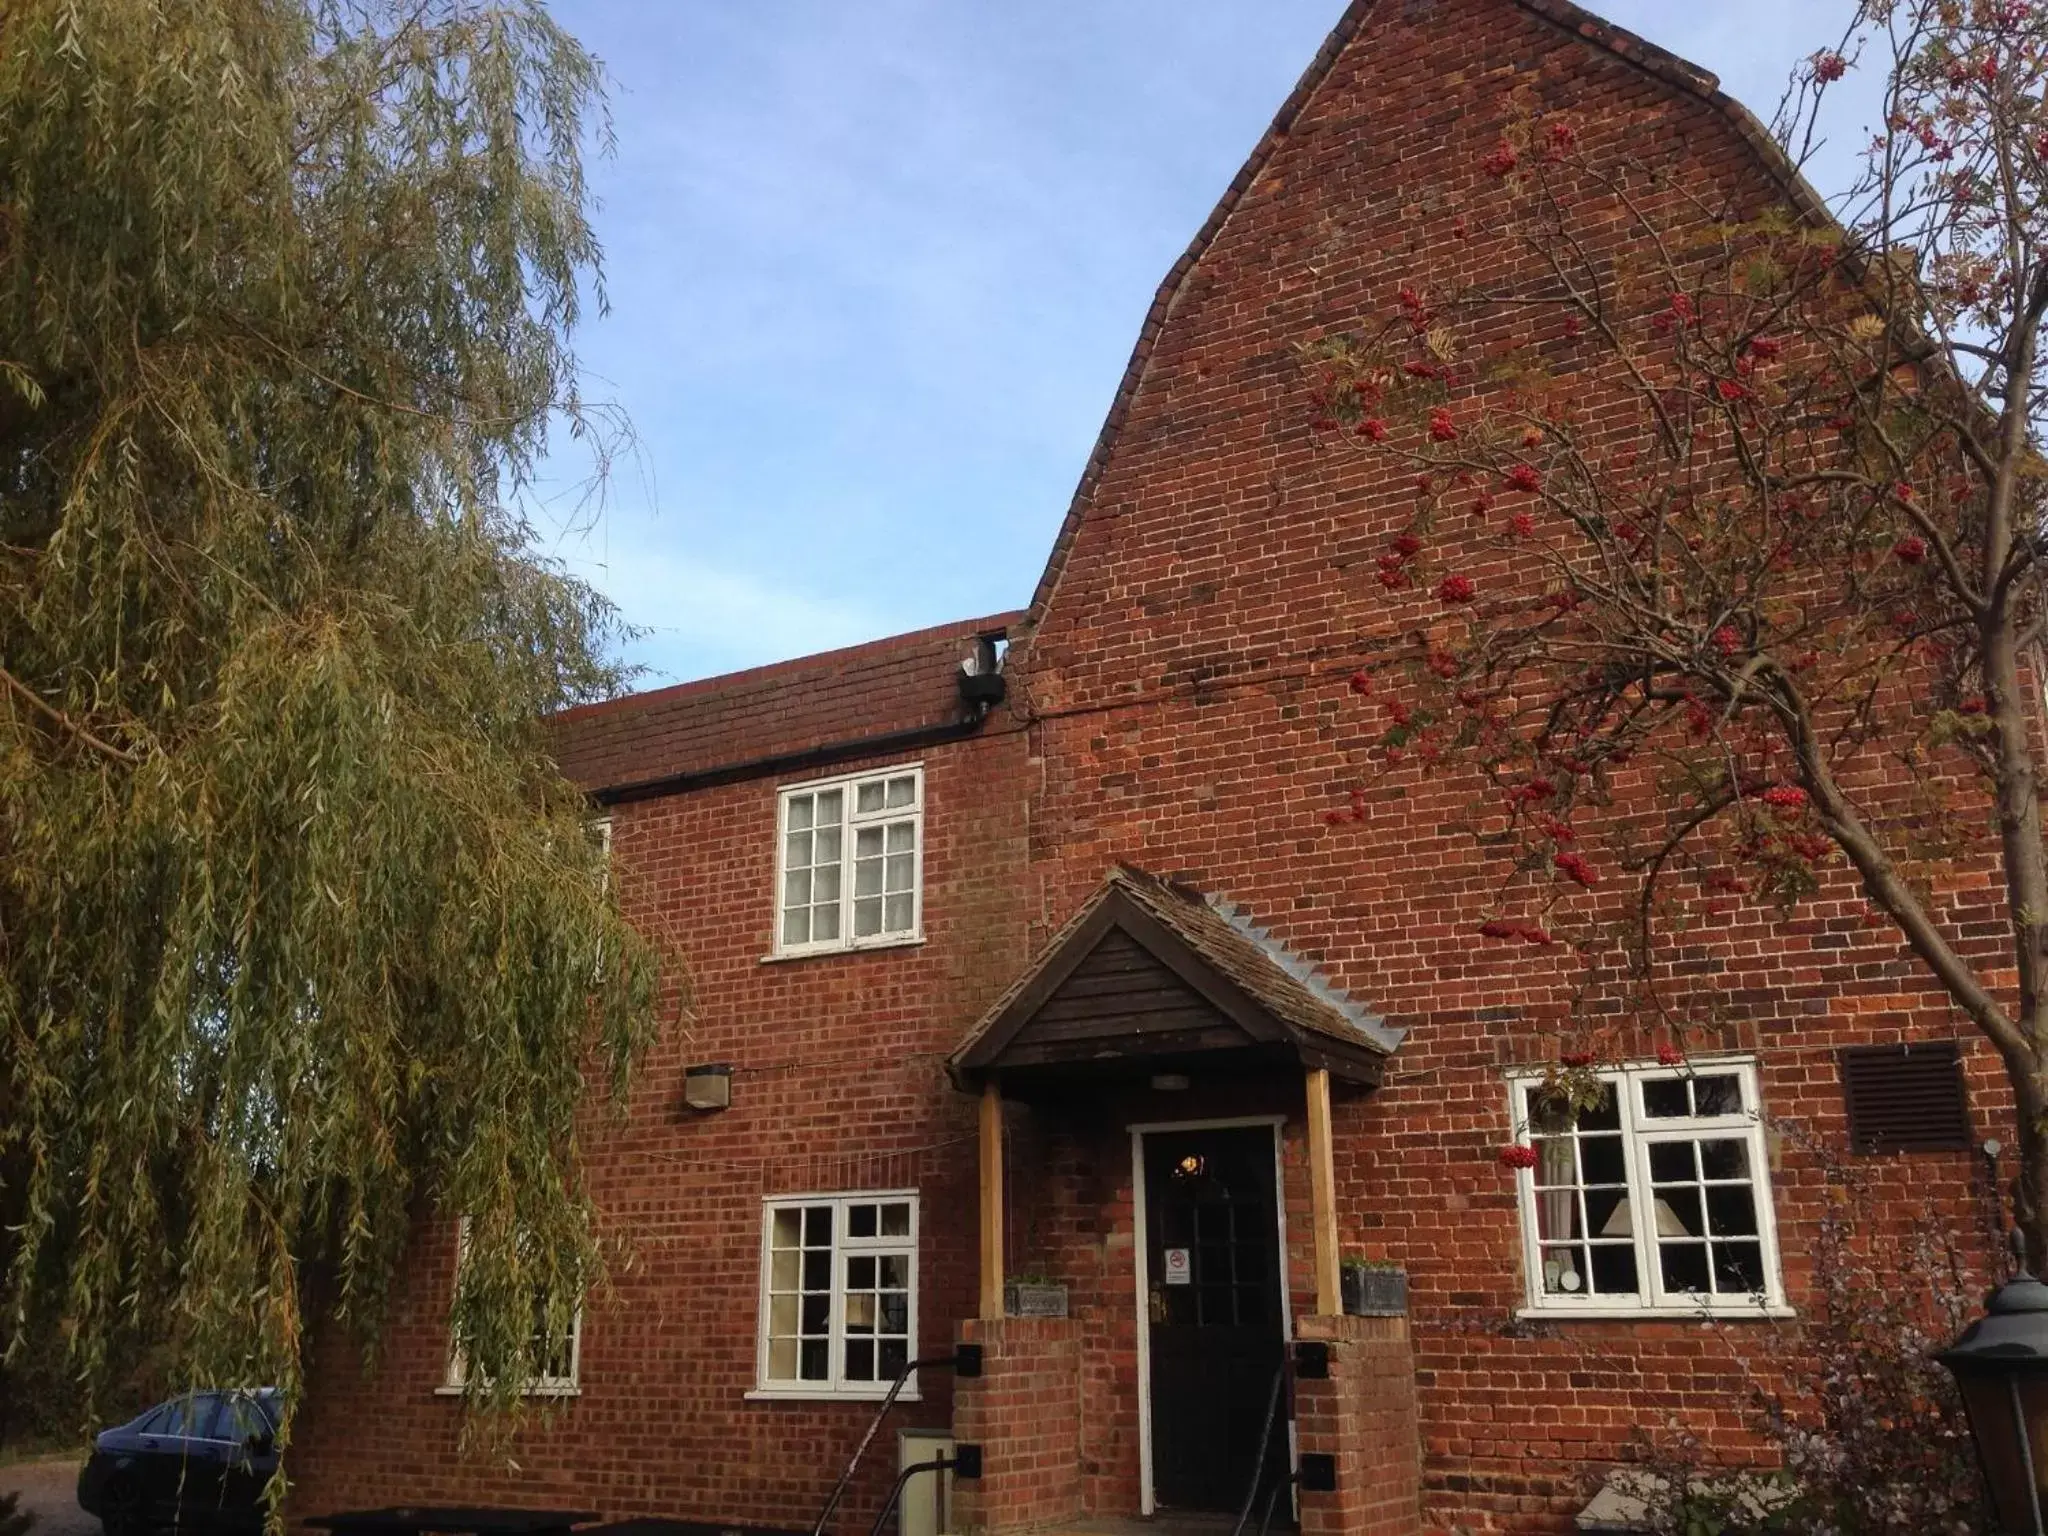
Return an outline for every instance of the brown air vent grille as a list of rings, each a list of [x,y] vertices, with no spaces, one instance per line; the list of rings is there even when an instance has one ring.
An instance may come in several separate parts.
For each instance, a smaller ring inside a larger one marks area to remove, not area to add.
[[[1852,1150],[1859,1154],[1964,1149],[1972,1145],[1963,1075],[1955,1042],[1927,1043],[1844,1048],[1839,1054]]]

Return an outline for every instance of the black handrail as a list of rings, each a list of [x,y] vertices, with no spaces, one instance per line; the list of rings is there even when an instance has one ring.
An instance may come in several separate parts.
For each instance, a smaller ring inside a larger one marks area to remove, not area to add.
[[[943,1473],[957,1465],[953,1459],[942,1455],[931,1460],[913,1464],[903,1469],[896,1480],[887,1499],[871,1524],[869,1536],[880,1536],[886,1522],[896,1508],[907,1485],[912,1477],[925,1472]]]
[[[946,1355],[910,1361],[900,1370],[811,1529],[811,1536],[822,1536],[879,1429],[911,1375],[922,1369],[953,1369],[961,1376],[974,1376],[980,1374],[980,1345],[965,1345]]]

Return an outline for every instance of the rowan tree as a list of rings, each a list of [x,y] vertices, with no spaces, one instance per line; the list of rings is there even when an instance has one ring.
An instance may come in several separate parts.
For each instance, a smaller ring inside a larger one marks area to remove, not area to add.
[[[1474,830],[1504,854],[1496,904],[1472,920],[1487,940],[1582,959],[1581,1025],[1654,1027],[1670,1059],[1724,1017],[1716,983],[1675,955],[1673,939],[1729,920],[1748,903],[1839,899],[1859,885],[1869,923],[1890,928],[2002,1058],[2018,1108],[2017,1217],[2034,1264],[2048,1258],[2048,867],[2041,818],[2042,333],[2048,293],[2048,10],[2010,0],[1866,0],[1840,42],[1805,61],[1777,120],[1779,195],[1749,202],[1688,163],[1646,156],[1619,126],[1529,109],[1482,158],[1458,225],[1462,269],[1535,273],[1527,283],[1445,285],[1427,264],[1356,331],[1309,346],[1318,434],[1414,492],[1414,516],[1378,556],[1386,619],[1377,656],[1352,682],[1385,726],[1371,753],[1378,773],[1462,760],[1484,777]],[[1884,72],[1883,116],[1856,184],[1830,210],[1795,169],[1830,89],[1853,68]]]
[[[582,801],[546,756],[543,716],[616,689],[610,608],[537,554],[518,497],[553,425],[588,427],[568,340],[597,264],[580,157],[599,97],[595,62],[528,0],[12,0],[0,9],[0,1276],[0,1346],[61,1346],[68,1375],[92,1385],[132,1341],[147,1341],[167,1385],[298,1384],[308,1330],[336,1315],[368,1338],[416,1218],[469,1221],[453,1308],[473,1397],[507,1405],[600,1271],[601,1251],[577,1171],[577,1118],[596,1080],[619,1091],[654,1022],[655,958],[619,919]]]

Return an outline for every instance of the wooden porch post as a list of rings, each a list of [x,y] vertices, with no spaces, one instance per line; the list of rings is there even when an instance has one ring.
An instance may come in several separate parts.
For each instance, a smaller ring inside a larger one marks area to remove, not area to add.
[[[1313,1229],[1316,1303],[1317,1315],[1332,1316],[1342,1313],[1332,1140],[1329,1077],[1327,1069],[1317,1068],[1306,1073],[1308,1149]]]
[[[1004,1209],[1002,1099],[993,1075],[985,1082],[980,1105],[979,1132],[980,1278],[979,1317],[984,1320],[1000,1320],[1004,1315]]]

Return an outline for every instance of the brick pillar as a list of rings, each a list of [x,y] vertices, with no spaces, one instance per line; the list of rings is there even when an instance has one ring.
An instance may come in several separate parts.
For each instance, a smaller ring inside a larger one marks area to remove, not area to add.
[[[1301,1536],[1419,1536],[1421,1529],[1421,1451],[1412,1354],[1406,1317],[1309,1316],[1297,1320],[1296,1339],[1325,1342],[1329,1348],[1329,1378],[1297,1381],[1296,1420],[1299,1452],[1330,1454],[1336,1463],[1336,1491],[1300,1494]]]
[[[963,1531],[997,1533],[1075,1520],[1083,1514],[1080,1466],[1080,1326],[1075,1319],[1006,1318],[998,1320],[969,1320],[960,1325],[959,1340],[983,1345],[983,1372],[980,1378],[959,1380],[954,1387],[953,1432],[956,1442],[983,1447],[983,1476],[977,1481],[955,1480],[953,1501],[956,1526]]]

